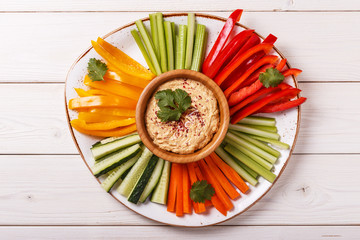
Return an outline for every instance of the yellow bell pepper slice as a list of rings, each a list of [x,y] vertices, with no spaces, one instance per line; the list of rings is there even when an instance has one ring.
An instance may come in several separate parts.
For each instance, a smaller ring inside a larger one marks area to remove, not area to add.
[[[89,135],[103,137],[120,137],[131,133],[136,131],[136,124],[134,124],[127,126],[118,128],[111,130],[88,130],[81,128],[81,126],[77,124],[77,122],[73,123],[71,123],[72,127],[78,131],[78,132]]]
[[[114,108],[96,108],[90,110],[90,113],[92,113],[100,115],[106,115],[118,117],[135,117],[135,109]]]
[[[97,43],[104,49],[116,58],[118,61],[131,66],[137,69],[137,73],[144,74],[145,74],[151,79],[155,77],[155,75],[149,70],[136,61],[125,53],[116,47],[102,39],[103,38],[98,37],[97,39]]]
[[[74,88],[74,89],[80,98],[81,97],[87,97],[92,95],[90,94],[85,90],[80,88]]]
[[[133,86],[141,88],[145,88],[150,82],[150,81],[142,79],[142,78],[135,77],[122,72],[116,69],[112,64],[108,64],[108,70],[105,75],[106,78],[119,81]]]
[[[117,96],[119,97],[107,96],[90,96],[88,97],[83,97],[71,99],[69,102],[69,108],[73,110],[86,109],[94,108],[113,107],[118,107],[134,109],[136,108],[136,101],[123,97]]]
[[[133,118],[126,117],[122,116],[106,115],[96,113],[88,112],[79,112],[78,117],[78,119],[85,121],[87,123],[106,122],[117,120],[131,119],[135,119]],[[135,123],[135,120],[134,121]]]
[[[122,62],[122,59],[117,58],[103,48],[101,45],[94,41],[91,41],[92,45],[96,52],[100,55],[109,63],[113,65],[119,70],[128,74],[132,76],[143,78],[147,80],[150,80],[154,78],[154,74],[153,74],[149,71],[151,75],[138,70],[138,69],[131,65]]]
[[[139,88],[114,80],[109,79],[104,77],[104,81],[93,81],[86,75],[84,79],[84,84],[93,88],[99,89],[102,90],[121,96],[132,99],[136,101],[138,100],[140,96],[143,89]]]
[[[135,123],[135,118],[127,118],[129,119],[115,120],[103,122],[93,123],[87,123],[83,120],[79,119],[75,119],[71,121],[71,124],[74,124],[86,130],[109,130],[130,125]]]

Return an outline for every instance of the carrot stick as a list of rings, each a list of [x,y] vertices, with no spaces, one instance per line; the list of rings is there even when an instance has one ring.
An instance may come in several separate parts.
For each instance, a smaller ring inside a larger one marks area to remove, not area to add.
[[[200,168],[203,173],[204,173],[205,177],[212,186],[214,187],[215,191],[216,194],[224,205],[226,209],[227,210],[231,210],[233,207],[233,205],[229,198],[223,189],[215,176],[211,173],[210,169],[204,160],[200,160],[199,163]]]
[[[222,203],[215,193],[215,195],[212,196],[211,201],[211,202],[217,210],[225,216],[227,215],[227,210],[223,203]],[[194,164],[195,172],[199,180],[206,180],[202,174],[197,162],[196,162],[192,164]]]
[[[191,185],[192,186],[198,179],[195,172],[194,163],[188,163],[187,166],[188,171],[190,179]],[[195,213],[199,214],[200,213],[205,212],[206,210],[204,203],[199,203],[192,201],[194,208]]]
[[[175,163],[173,163],[171,167],[170,181],[169,186],[167,204],[167,211],[171,212],[175,212],[176,193],[177,182],[176,173],[176,167],[174,167]]]
[[[182,165],[183,170],[182,172],[183,174],[182,178],[183,182],[183,212],[186,213],[192,213],[191,205],[190,192],[190,185],[189,176],[187,168],[185,164]]]
[[[176,216],[181,217],[179,216],[183,216],[183,183],[182,179],[183,175],[183,168],[181,164],[173,163],[175,166],[177,172],[176,175],[177,179],[176,198]]]
[[[226,176],[242,193],[246,193],[249,189],[248,185],[247,185],[235,170],[224,162],[217,154],[213,152],[213,153],[210,154],[210,156],[213,161],[221,170]]]
[[[209,156],[204,158],[213,176],[216,176],[216,178],[224,190],[231,199],[236,199],[234,198],[240,197],[240,195],[225,176],[213,161]]]
[[[210,200],[206,200],[205,203],[205,207],[208,207],[213,205],[211,201]]]

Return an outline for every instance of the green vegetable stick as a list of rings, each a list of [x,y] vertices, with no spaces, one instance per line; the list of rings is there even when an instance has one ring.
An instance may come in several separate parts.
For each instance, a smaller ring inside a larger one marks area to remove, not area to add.
[[[152,41],[153,41],[156,54],[158,61],[160,60],[160,56],[159,39],[158,30],[157,26],[156,15],[154,12],[153,14],[149,14],[151,30]]]
[[[235,142],[236,144],[244,147],[263,158],[273,164],[276,162],[277,158],[277,157],[274,156],[260,148],[244,139],[238,136],[237,136],[230,132],[229,131],[226,135],[226,136],[230,141],[231,139],[230,143]]]
[[[286,143],[276,140],[267,138],[259,137],[260,136],[248,135],[252,138],[259,140],[263,142],[266,142],[272,145],[281,149],[282,149],[286,150],[290,148],[290,146]]]
[[[258,174],[250,168],[243,163],[236,159],[233,160],[237,162],[236,163],[246,171],[253,177],[256,179],[258,179],[259,175],[260,174]]]
[[[255,161],[263,167],[268,170],[271,170],[273,166],[273,165],[261,157],[244,147],[231,140],[230,138],[226,137],[225,136],[225,141],[235,146],[242,152],[249,157]]]
[[[205,26],[201,24],[197,24],[195,40],[193,56],[192,59],[191,70],[198,71],[200,71],[203,60],[203,55],[204,57],[203,51],[205,51],[206,41],[206,28]]]
[[[174,50],[174,56],[175,58],[175,53],[176,43],[175,39],[176,41],[176,27],[174,22],[171,22],[172,35]]]
[[[187,32],[187,26],[185,25],[179,25],[179,40],[177,45],[176,54],[176,61],[175,68],[178,69],[184,69],[185,59],[186,50]]]
[[[278,151],[263,143],[246,134],[238,132],[236,132],[231,130],[229,131],[237,136],[242,138],[260,148],[267,152],[276,157],[280,157],[281,153]]]
[[[164,21],[165,37],[166,41],[167,57],[168,61],[167,70],[169,71],[174,70],[174,51],[173,40],[172,38],[173,34],[171,24],[172,23],[168,21]]]
[[[161,75],[161,71],[159,63],[154,50],[152,41],[148,34],[147,30],[146,30],[144,25],[142,21],[140,20],[138,20],[135,22],[138,29],[142,38],[143,38],[144,42],[149,54],[157,75]]]
[[[254,116],[249,116],[239,121],[241,122],[238,123],[243,124],[259,125],[264,126],[275,126],[276,124],[276,122],[274,118],[270,118]]]
[[[249,127],[254,128],[261,130],[263,130],[269,132],[277,133],[278,130],[277,129],[275,126],[266,126],[256,125],[244,124],[244,125]]]
[[[157,74],[155,69],[147,52],[139,34],[138,31],[136,31],[135,29],[131,31],[131,33],[141,52],[146,62],[152,73]]]
[[[229,129],[254,135],[264,137],[273,139],[278,140],[280,137],[281,136],[277,133],[273,133],[269,132],[254,128],[249,127],[245,125],[239,124],[229,124]]]
[[[225,152],[223,148],[219,147],[214,151],[219,155],[219,157],[236,171],[241,177],[255,187],[258,182],[256,178],[255,178],[245,170],[236,163],[239,162],[234,160],[227,152]]]
[[[185,69],[189,69],[191,68],[191,64],[193,52],[194,43],[195,29],[195,14],[193,13],[188,13],[188,26],[187,41],[186,48],[185,65]]]
[[[165,38],[164,26],[163,21],[163,17],[162,13],[156,13],[157,26],[158,30],[159,40],[160,58],[161,68],[162,72],[167,72],[167,54]]]
[[[275,180],[276,176],[275,174],[270,171],[267,170],[257,163],[245,155],[239,150],[237,148],[230,144],[228,144],[225,146],[225,150],[231,154],[233,156],[246,165],[260,175],[270,182],[272,183]]]

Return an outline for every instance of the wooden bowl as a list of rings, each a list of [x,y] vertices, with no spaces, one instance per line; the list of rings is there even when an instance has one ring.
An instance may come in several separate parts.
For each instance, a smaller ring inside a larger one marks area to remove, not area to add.
[[[211,79],[202,73],[190,70],[184,70],[175,70],[164,73],[158,76],[151,81],[143,91],[138,101],[136,109],[136,122],[137,130],[142,141],[149,150],[159,157],[172,162],[183,163],[195,162],[207,156],[215,150],[220,145],[224,138],[228,129],[229,121],[229,106],[223,92],[217,84]],[[159,86],[168,81],[175,79],[176,78],[186,78],[200,82],[213,92],[217,100],[220,116],[220,125],[218,130],[214,135],[211,141],[203,148],[189,154],[179,154],[167,151],[162,149],[155,144],[147,132],[145,121],[145,114],[149,100]]]

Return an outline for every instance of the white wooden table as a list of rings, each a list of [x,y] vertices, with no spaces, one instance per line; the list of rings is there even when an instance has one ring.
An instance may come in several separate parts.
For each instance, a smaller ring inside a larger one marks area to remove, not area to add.
[[[95,1],[67,0],[58,1],[38,0],[1,0],[0,7],[0,168],[0,239],[121,239],[140,238],[167,239],[171,237],[189,239],[360,239],[360,43],[360,1],[352,0],[258,0],[254,1],[234,0],[181,1],[143,0],[122,1],[118,0]],[[247,212],[221,225],[198,229],[179,228],[164,226],[133,213],[104,192],[83,163],[71,138],[66,121],[64,101],[64,82],[67,71],[74,60],[90,45],[90,41],[124,24],[147,16],[150,11],[172,12],[177,11],[205,12],[225,17],[235,8],[245,9],[241,22],[263,34],[274,33],[279,39],[276,45],[293,66],[303,69],[303,74],[298,78],[303,94],[308,100],[303,107],[300,133],[294,154],[284,173],[271,191],[259,202]]]

